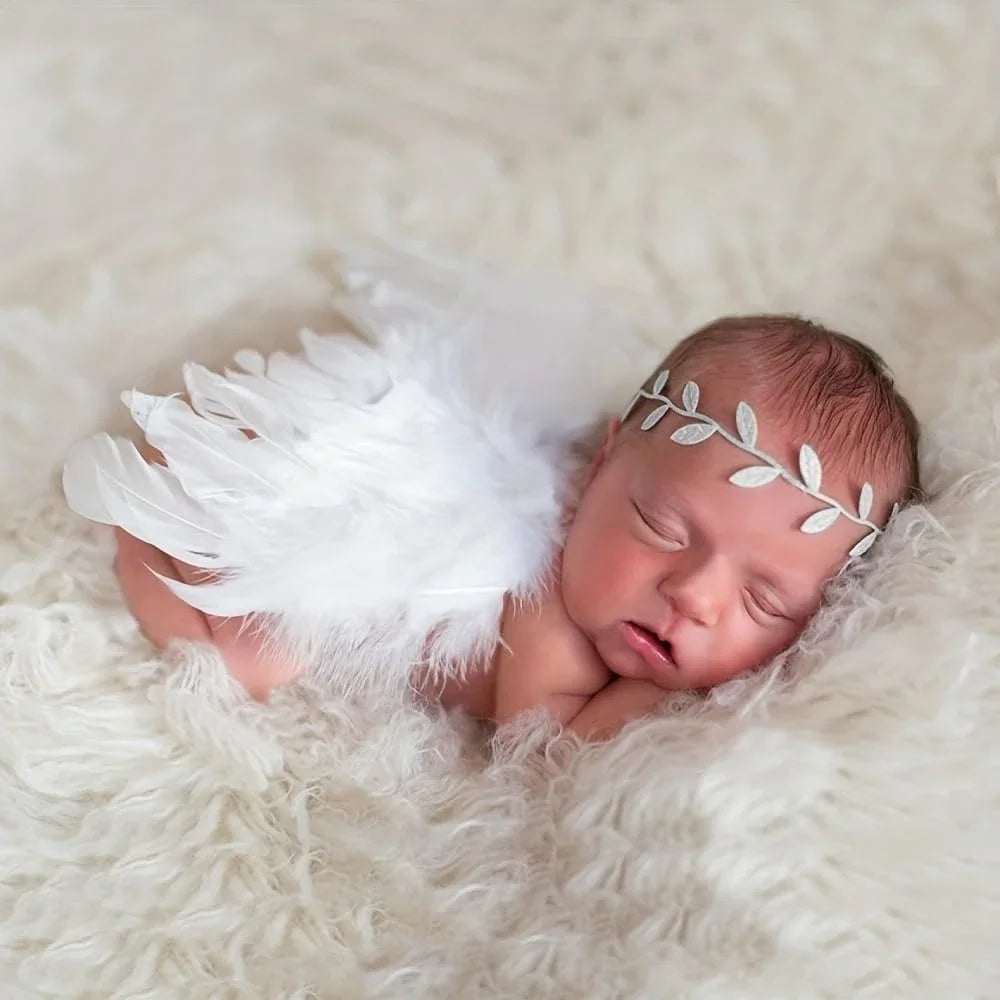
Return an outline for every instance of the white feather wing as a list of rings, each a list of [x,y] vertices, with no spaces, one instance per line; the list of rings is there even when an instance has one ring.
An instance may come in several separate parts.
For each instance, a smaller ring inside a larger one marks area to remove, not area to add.
[[[216,572],[215,581],[195,586],[169,584],[190,605],[223,617],[253,614],[344,690],[403,685],[418,659],[453,673],[494,646],[504,592],[526,595],[537,587],[558,542],[571,461],[570,446],[607,407],[617,407],[615,365],[573,360],[624,333],[562,290],[555,296],[504,276],[410,256],[383,255],[347,263],[352,313],[375,343],[366,344],[350,332],[321,336],[304,330],[301,354],[238,352],[234,369],[218,374],[192,364],[182,370],[190,405],[178,398],[125,393],[133,418],[166,460],[166,468],[146,465],[132,444],[102,436],[80,444],[67,461],[63,483],[70,506],[90,519],[120,526],[177,558]],[[543,343],[562,360],[561,369],[546,365],[526,349]]]

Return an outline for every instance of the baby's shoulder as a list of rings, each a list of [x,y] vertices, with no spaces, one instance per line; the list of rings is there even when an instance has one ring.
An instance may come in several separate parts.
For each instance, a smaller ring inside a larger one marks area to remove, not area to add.
[[[567,615],[561,601],[551,595],[544,595],[535,602],[509,602],[501,624],[501,649],[498,655],[498,669],[526,673],[532,682],[549,691],[583,694],[592,694],[606,684],[610,673],[588,640]]]

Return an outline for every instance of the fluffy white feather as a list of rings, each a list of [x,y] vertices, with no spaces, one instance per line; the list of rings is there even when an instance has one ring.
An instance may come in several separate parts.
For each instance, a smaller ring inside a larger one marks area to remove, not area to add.
[[[303,330],[301,354],[238,352],[235,368],[219,375],[193,363],[183,366],[183,380],[190,402],[131,391],[122,396],[150,444],[163,452],[166,468],[147,465],[130,442],[103,436],[80,444],[65,464],[64,489],[70,506],[90,519],[117,525],[185,562],[215,572],[214,581],[194,586],[167,580],[174,593],[196,608],[220,616],[256,614],[271,632],[344,690],[406,683],[409,665],[424,657],[433,668],[457,672],[494,645],[504,593],[527,595],[537,587],[558,538],[573,459],[573,445],[592,428],[620,368],[598,363],[598,345],[615,344],[635,357],[636,335],[564,287],[405,254],[382,254],[349,263],[345,278],[354,295],[344,305],[372,342],[345,331],[323,336]],[[481,362],[483,337],[499,350],[502,367]],[[541,332],[552,360],[540,365],[535,348]],[[439,546],[443,531],[456,541],[460,559]],[[557,356],[560,378],[549,380]]]

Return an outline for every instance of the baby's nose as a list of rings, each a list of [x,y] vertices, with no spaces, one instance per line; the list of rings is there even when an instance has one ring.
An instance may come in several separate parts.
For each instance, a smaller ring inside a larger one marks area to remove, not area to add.
[[[684,616],[705,627],[713,627],[718,621],[721,611],[721,604],[714,595],[704,590],[690,590],[686,589],[678,593],[675,599],[679,610]]]
[[[724,587],[720,570],[709,559],[687,568],[684,572],[674,572],[662,583],[661,592],[670,600],[681,615],[705,627],[712,627],[719,621],[725,602]]]

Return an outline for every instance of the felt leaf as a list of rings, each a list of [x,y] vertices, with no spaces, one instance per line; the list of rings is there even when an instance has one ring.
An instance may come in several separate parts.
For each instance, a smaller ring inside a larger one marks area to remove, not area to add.
[[[669,370],[665,369],[658,374],[654,382],[652,390],[654,395],[658,395],[662,393],[667,383],[669,375]]]
[[[684,406],[687,411],[692,412],[696,410],[698,405],[700,395],[700,391],[696,382],[688,381],[684,387],[682,394],[682,399]]]
[[[870,515],[873,498],[873,489],[870,483],[865,482],[861,489],[858,504],[858,513],[860,518],[865,519]]]
[[[648,430],[655,426],[670,409],[668,405],[661,405],[655,409],[645,417],[640,426],[640,430]]]
[[[837,520],[840,515],[840,511],[836,508],[832,507],[828,507],[813,514],[801,525],[800,530],[805,533],[812,534],[819,533],[827,529]]]
[[[715,433],[716,427],[710,424],[692,423],[680,427],[671,434],[671,440],[681,445],[691,445],[703,442]]]
[[[744,444],[753,448],[756,444],[758,429],[757,420],[753,409],[743,401],[739,401],[736,412],[736,422],[739,435]]]
[[[818,456],[812,447],[807,444],[803,444],[800,449],[799,456],[799,464],[802,480],[808,489],[814,492],[820,490],[822,475],[821,463]]]
[[[872,531],[863,537],[849,550],[849,557],[856,557],[864,554],[869,550],[877,538],[879,533],[878,531]]]
[[[780,476],[780,470],[766,465],[757,465],[743,468],[730,476],[729,481],[735,485],[747,488],[756,488],[772,482]]]

